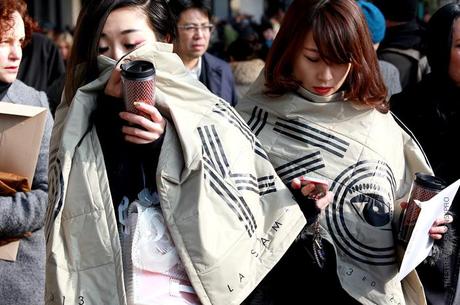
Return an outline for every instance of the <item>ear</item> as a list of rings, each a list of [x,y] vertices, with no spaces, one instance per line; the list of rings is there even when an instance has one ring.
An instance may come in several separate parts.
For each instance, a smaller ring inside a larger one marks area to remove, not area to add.
[[[172,35],[171,34],[167,34],[165,37],[164,42],[169,43],[173,43]]]

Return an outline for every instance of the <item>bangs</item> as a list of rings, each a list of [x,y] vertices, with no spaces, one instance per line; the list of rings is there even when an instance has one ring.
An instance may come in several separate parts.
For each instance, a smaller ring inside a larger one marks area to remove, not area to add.
[[[317,46],[321,58],[328,64],[345,64],[350,62],[353,52],[354,38],[351,32],[352,27],[340,16],[332,14],[324,10],[315,18],[311,28],[312,29],[313,39]]]

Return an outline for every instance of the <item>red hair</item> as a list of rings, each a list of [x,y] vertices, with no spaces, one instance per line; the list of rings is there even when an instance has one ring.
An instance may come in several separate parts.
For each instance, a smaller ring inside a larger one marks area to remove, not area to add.
[[[8,31],[12,28],[13,14],[16,10],[20,15],[24,21],[25,29],[25,40],[23,47],[30,41],[32,32],[38,29],[37,23],[33,21],[31,17],[27,14],[27,4],[22,0],[0,0],[0,38]]]
[[[279,31],[269,52],[265,67],[266,95],[281,95],[288,92],[296,91],[301,83],[293,77],[293,66],[295,60],[303,48],[304,39],[311,30],[321,58],[327,63],[342,64],[351,63],[351,69],[344,85],[346,99],[356,103],[371,106],[383,113],[388,112],[388,103],[386,99],[387,91],[381,75],[376,55],[364,17],[354,0],[295,0],[287,11]]]

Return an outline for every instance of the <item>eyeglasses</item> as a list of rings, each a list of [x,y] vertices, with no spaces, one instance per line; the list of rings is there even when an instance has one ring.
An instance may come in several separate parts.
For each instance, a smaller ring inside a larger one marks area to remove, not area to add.
[[[204,33],[210,33],[214,29],[214,25],[210,24],[204,24],[200,25],[194,24],[187,24],[183,25],[178,25],[177,27],[188,33],[195,33],[199,31],[197,30],[201,30]]]

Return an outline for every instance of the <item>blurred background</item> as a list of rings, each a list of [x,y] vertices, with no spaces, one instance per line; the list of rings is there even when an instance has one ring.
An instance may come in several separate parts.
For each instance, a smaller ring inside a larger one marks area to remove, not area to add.
[[[58,31],[66,29],[72,29],[75,24],[81,5],[86,1],[98,1],[96,0],[28,0],[30,14],[38,21],[44,30],[53,30]],[[250,15],[255,22],[259,22],[263,15],[270,14],[280,8],[284,10],[293,0],[212,0],[214,14],[218,20],[228,20],[239,14]],[[420,2],[419,14],[421,19],[425,13],[431,13],[437,8],[449,2],[454,2],[447,0],[424,0]]]

